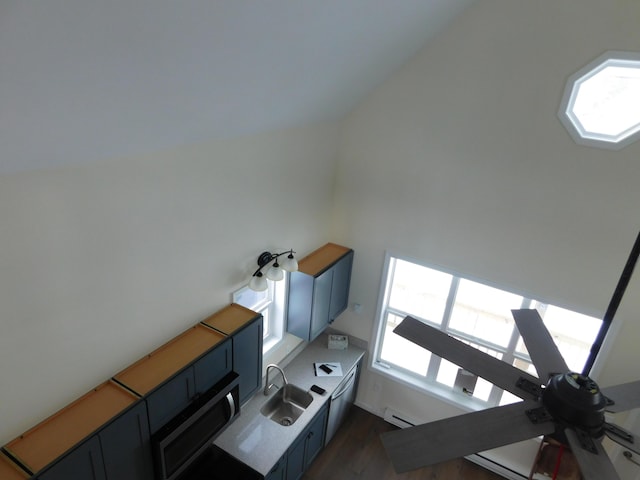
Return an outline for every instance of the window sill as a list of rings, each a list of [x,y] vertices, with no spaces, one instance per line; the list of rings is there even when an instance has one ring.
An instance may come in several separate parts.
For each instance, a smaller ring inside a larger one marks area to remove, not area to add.
[[[282,337],[271,336],[264,339],[263,344],[263,356],[268,354],[280,344],[282,343],[283,339]]]
[[[373,362],[371,366],[373,371],[390,379],[400,383],[412,389],[430,396],[458,408],[462,409],[465,413],[470,412],[484,410],[493,406],[479,400],[475,399],[464,394],[456,392],[447,387],[419,381],[414,377],[401,371],[397,370],[392,367],[388,367],[378,362]]]

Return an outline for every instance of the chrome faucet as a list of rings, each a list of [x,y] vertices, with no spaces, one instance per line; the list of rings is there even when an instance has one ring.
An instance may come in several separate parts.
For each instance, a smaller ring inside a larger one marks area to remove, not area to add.
[[[284,383],[284,385],[287,385],[288,381],[287,380],[284,372],[278,365],[274,364],[269,364],[266,369],[266,375],[264,393],[265,396],[269,394],[269,392],[270,388],[275,385],[273,383],[269,383],[269,373],[270,369],[276,369],[281,373]]]

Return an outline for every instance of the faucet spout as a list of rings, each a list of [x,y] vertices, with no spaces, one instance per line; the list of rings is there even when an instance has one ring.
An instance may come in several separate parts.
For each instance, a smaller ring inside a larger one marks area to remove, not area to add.
[[[269,392],[270,388],[275,385],[274,384],[269,382],[269,374],[271,369],[275,369],[279,371],[282,376],[284,384],[285,385],[287,385],[288,381],[287,382],[286,376],[283,370],[278,365],[274,364],[269,364],[266,369],[266,376],[265,383],[264,392],[263,392],[265,396],[269,394]]]

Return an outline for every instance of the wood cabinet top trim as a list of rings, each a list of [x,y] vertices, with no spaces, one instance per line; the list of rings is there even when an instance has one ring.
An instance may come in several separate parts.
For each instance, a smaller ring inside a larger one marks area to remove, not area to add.
[[[201,322],[227,335],[232,335],[249,322],[257,317],[260,314],[238,304],[232,303]]]
[[[314,276],[319,274],[329,266],[351,251],[350,248],[332,243],[327,243],[327,244],[319,248],[303,258],[298,263],[299,271],[306,274]]]
[[[36,473],[90,434],[95,431],[136,401],[137,397],[112,381],[107,381],[78,399],[9,443],[5,447],[11,454],[31,470]]]
[[[4,480],[24,480],[30,477],[19,467],[12,461],[1,452],[0,453],[0,478]]]
[[[145,395],[200,356],[227,338],[223,334],[212,330],[202,325],[197,324],[165,344],[116,375],[114,378],[134,391],[141,395]]]

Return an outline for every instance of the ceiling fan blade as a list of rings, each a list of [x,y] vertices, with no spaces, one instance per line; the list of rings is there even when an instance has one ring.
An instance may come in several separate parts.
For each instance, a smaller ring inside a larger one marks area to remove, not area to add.
[[[399,430],[388,432],[381,435],[382,442],[394,466],[396,472],[400,473],[497,447],[554,432],[555,426],[551,420],[533,424],[525,412],[540,407],[538,402],[526,401],[471,413]]]
[[[640,448],[639,439],[631,432],[613,423],[605,422],[605,433],[611,440],[632,451],[640,455]]]
[[[525,399],[537,399],[540,394],[540,380],[533,376],[462,342],[439,330],[429,326],[408,315],[393,331],[399,335],[443,358],[489,381],[499,387]],[[527,386],[535,387],[527,390]]]
[[[602,445],[600,441],[591,439],[595,453],[583,448],[580,436],[575,430],[567,427],[564,432],[573,453],[579,463],[583,480],[621,480]]]
[[[620,412],[640,407],[640,381],[636,381],[604,388],[601,388],[601,392],[608,398],[615,403],[611,405],[607,405],[606,410],[613,412]]]
[[[564,360],[537,310],[533,309],[519,309],[512,311],[515,322],[526,346],[533,364],[535,367],[542,382],[545,383],[554,374],[569,372],[569,368]]]

